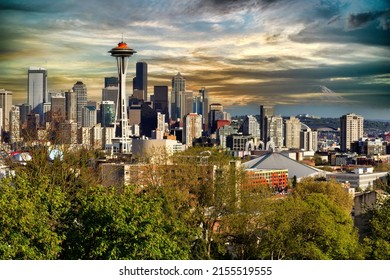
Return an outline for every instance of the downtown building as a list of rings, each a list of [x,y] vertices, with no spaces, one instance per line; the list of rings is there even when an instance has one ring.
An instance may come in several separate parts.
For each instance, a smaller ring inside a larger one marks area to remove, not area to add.
[[[343,115],[340,119],[340,147],[341,151],[345,152],[350,150],[351,148],[351,143],[363,138],[363,132],[364,134],[363,127],[364,119],[362,116],[354,114],[355,113],[351,113],[349,114]]]
[[[268,129],[267,133],[268,141],[266,144],[266,150],[273,150],[276,148],[282,148],[284,143],[284,134],[283,119],[280,115],[278,116],[272,116],[266,117],[267,121],[267,129]]]
[[[285,121],[284,129],[285,133],[285,147],[288,149],[300,149],[301,143],[300,141],[301,123],[299,119],[293,116],[290,117],[290,118]]]
[[[141,92],[142,90],[142,93],[139,99],[141,99],[146,102],[148,99],[148,89],[147,91],[148,83],[148,67],[146,62],[137,62],[136,65],[136,75],[133,79],[133,91],[137,91]]]
[[[0,89],[0,106],[2,113],[1,111],[0,124],[0,133],[2,133],[2,131],[10,131],[10,113],[12,109],[12,92],[4,89]]]
[[[242,126],[242,133],[245,135],[251,135],[254,137],[259,139],[260,137],[260,127],[259,123],[255,117],[251,115],[247,115],[249,116],[245,116]]]
[[[183,144],[185,144],[188,146],[192,146],[193,140],[201,137],[202,135],[202,115],[199,115],[194,113],[190,113],[185,116],[184,119],[183,134],[184,132],[183,139]]]
[[[44,106],[45,103],[48,103],[47,78],[47,71],[45,68],[35,67],[30,67],[28,70],[28,91],[27,102],[31,107],[31,113],[39,115],[39,125],[43,125],[45,121]]]
[[[171,103],[171,118],[176,121],[176,120],[181,118],[182,117],[181,108],[180,109],[181,103],[181,97],[182,93],[186,91],[186,79],[179,73],[173,77],[172,78],[172,82]]]
[[[77,122],[78,126],[81,126],[82,124],[82,108],[87,105],[87,88],[85,84],[81,81],[78,81],[74,84],[73,89],[73,90],[76,94],[77,103],[76,101],[77,110]]]
[[[265,146],[269,139],[269,134],[268,119],[273,116],[274,116],[274,106],[268,105],[260,105],[260,139],[264,144]]]

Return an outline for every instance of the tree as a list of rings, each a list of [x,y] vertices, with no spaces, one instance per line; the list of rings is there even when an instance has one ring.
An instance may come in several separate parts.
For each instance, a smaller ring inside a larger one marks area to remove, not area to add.
[[[67,211],[69,204],[59,185],[51,185],[49,177],[42,175],[39,177],[32,178],[24,172],[19,172],[15,177],[3,179],[0,182],[0,259],[56,259],[61,251],[62,243],[65,237],[61,234],[57,232],[59,225],[59,218]]]
[[[340,185],[333,182],[319,182],[312,179],[307,179],[297,185],[293,195],[288,195],[281,199],[277,199],[268,194],[248,194],[246,201],[242,204],[235,217],[231,216],[226,227],[229,229],[226,239],[230,241],[230,250],[234,258],[243,259],[362,259],[364,254],[359,246],[357,232],[354,227],[350,214],[352,202],[348,194],[342,189]]]
[[[150,196],[143,193],[136,194],[134,187],[125,186],[122,192],[112,187],[106,188],[99,186],[88,187],[87,193],[79,193],[72,204],[72,208],[65,218],[65,232],[66,236],[60,258],[71,259],[188,259],[190,246],[181,242],[181,236],[184,226],[180,221],[171,220],[164,212],[164,199]]]
[[[319,181],[312,178],[303,178],[294,190],[293,195],[300,198],[304,200],[309,196],[314,193],[324,194],[331,200],[335,203],[348,214],[351,213],[352,208],[353,204],[353,198],[341,185],[341,184],[334,181]]]
[[[367,236],[364,241],[364,245],[368,248],[367,259],[386,260],[390,259],[390,199],[386,199],[382,204],[378,204],[375,208],[368,211],[369,221],[368,232]]]

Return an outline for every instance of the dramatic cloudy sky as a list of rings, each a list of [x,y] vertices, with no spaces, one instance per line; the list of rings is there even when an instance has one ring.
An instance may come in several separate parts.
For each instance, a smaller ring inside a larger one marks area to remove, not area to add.
[[[187,79],[187,89],[196,91],[201,87],[208,88],[212,101],[222,103],[231,114],[247,113],[258,114],[258,105],[263,104],[275,104],[278,112],[284,115],[303,113],[336,117],[349,112],[359,113],[367,118],[390,119],[390,0],[382,0],[209,0],[91,0],[87,1],[71,0],[2,0],[0,4],[0,87],[14,92],[14,104],[26,101],[27,70],[29,66],[47,67],[49,89],[53,91],[68,90],[78,79],[87,84],[89,99],[100,100],[104,77],[116,75],[116,62],[107,52],[120,41],[123,33],[125,41],[138,52],[130,59],[128,86],[130,92],[136,60],[147,61],[149,68],[149,92],[153,91],[153,85],[170,85],[171,77],[179,71]]]

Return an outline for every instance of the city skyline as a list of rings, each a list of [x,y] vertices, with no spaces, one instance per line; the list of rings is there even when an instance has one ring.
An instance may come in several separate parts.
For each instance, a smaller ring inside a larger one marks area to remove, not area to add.
[[[339,116],[352,112],[362,115],[367,119],[390,119],[389,85],[390,81],[389,64],[389,21],[390,13],[388,1],[371,1],[367,4],[360,1],[267,1],[263,0],[235,1],[141,1],[112,1],[108,4],[104,1],[97,0],[74,4],[70,1],[1,1],[0,12],[2,16],[0,54],[0,87],[13,92],[14,104],[27,102],[27,70],[31,65],[48,69],[48,89],[54,91],[69,90],[76,81],[83,81],[88,88],[88,99],[100,100],[105,77],[116,75],[116,68],[107,51],[123,37],[125,42],[139,52],[129,62],[127,85],[130,90],[137,60],[148,63],[148,89],[151,93],[155,85],[169,85],[173,76],[179,71],[186,79],[188,89],[196,92],[203,87],[208,89],[211,102],[220,102],[232,114],[258,114],[260,104],[275,104],[275,113],[286,115],[305,113],[322,116]],[[100,9],[90,9],[96,5]]]

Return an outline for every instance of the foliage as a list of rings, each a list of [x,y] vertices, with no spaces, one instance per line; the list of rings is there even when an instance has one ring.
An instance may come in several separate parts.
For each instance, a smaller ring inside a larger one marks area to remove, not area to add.
[[[390,172],[390,163],[379,163],[374,166],[374,172]]]
[[[16,167],[16,176],[0,180],[0,259],[361,259],[363,255],[350,215],[352,199],[337,182],[326,182],[307,179],[295,183],[294,193],[277,199],[267,188],[248,191],[241,188],[243,173],[238,164],[226,153],[215,148],[202,148],[196,147],[174,155],[162,154],[158,157],[145,159],[148,179],[141,186],[101,187],[93,161],[98,155],[89,150],[73,151],[64,151],[64,158],[48,161],[46,149],[32,150],[33,160],[26,165]],[[389,206],[387,202],[372,212],[370,236],[365,240],[365,246],[369,248],[369,259],[388,258]]]
[[[50,180],[47,176],[43,176],[32,178],[25,173],[21,173],[15,177],[0,180],[0,259],[56,259],[60,251],[64,235],[58,234],[56,231],[58,227],[58,220],[64,213],[69,206],[62,191],[60,186],[50,184]]]
[[[390,199],[386,199],[383,203],[376,206],[375,208],[368,211],[368,214],[370,218],[369,223],[368,230],[368,234],[365,240],[365,246],[369,248],[369,251],[367,255],[367,259],[384,260],[390,260]]]
[[[146,194],[136,194],[134,188],[126,186],[121,192],[114,188],[106,188],[97,186],[88,188],[87,195],[79,193],[72,204],[72,208],[67,215],[65,221],[67,238],[64,242],[61,258],[70,259],[187,259],[189,250],[180,240],[181,234],[180,230],[184,227],[178,221],[172,220],[166,216],[163,210],[164,206],[164,198],[150,197]]]
[[[341,184],[334,181],[316,181],[312,178],[306,178],[301,181],[295,189],[293,195],[300,198],[304,200],[309,196],[314,193],[320,193],[325,195],[331,200],[338,206],[348,214],[350,213],[352,209],[353,201],[352,197],[346,190],[342,188]]]

